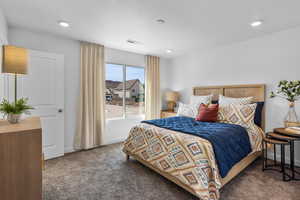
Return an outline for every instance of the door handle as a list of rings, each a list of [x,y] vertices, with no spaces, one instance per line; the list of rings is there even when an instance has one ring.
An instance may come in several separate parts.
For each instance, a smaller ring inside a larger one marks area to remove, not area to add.
[[[58,113],[62,113],[63,111],[63,109],[58,109]]]

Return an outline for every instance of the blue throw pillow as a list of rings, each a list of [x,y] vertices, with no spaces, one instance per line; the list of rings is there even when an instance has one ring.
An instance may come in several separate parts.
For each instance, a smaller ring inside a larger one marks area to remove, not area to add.
[[[254,122],[257,126],[261,127],[262,125],[262,111],[264,106],[264,102],[257,102],[257,105],[254,118]]]
[[[218,100],[212,100],[212,104],[218,104]]]

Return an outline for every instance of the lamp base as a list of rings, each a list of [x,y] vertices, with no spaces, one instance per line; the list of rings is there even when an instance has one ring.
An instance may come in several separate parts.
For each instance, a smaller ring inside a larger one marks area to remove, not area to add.
[[[167,102],[167,107],[168,111],[172,111],[173,112],[176,105],[176,102],[170,101]]]

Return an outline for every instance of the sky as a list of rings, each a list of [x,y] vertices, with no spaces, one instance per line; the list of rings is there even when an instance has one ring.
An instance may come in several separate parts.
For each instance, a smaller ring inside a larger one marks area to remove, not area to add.
[[[123,65],[110,64],[106,64],[106,80],[121,81],[123,81]],[[139,79],[144,85],[144,68],[126,66],[126,80]]]

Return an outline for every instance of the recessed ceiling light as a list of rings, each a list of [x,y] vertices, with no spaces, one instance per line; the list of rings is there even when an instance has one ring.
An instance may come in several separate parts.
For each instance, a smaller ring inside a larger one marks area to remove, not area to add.
[[[255,20],[257,21],[253,21],[250,25],[253,27],[257,27],[261,25],[262,25],[263,21],[261,20]]]
[[[168,49],[166,49],[166,53],[172,53],[173,51],[174,50]]]
[[[68,22],[64,21],[58,21],[58,24],[62,27],[69,27],[70,25]]]
[[[164,24],[165,22],[165,20],[163,19],[157,19],[156,22],[160,24]]]
[[[129,39],[125,42],[132,44],[141,44],[141,43],[135,40]]]

